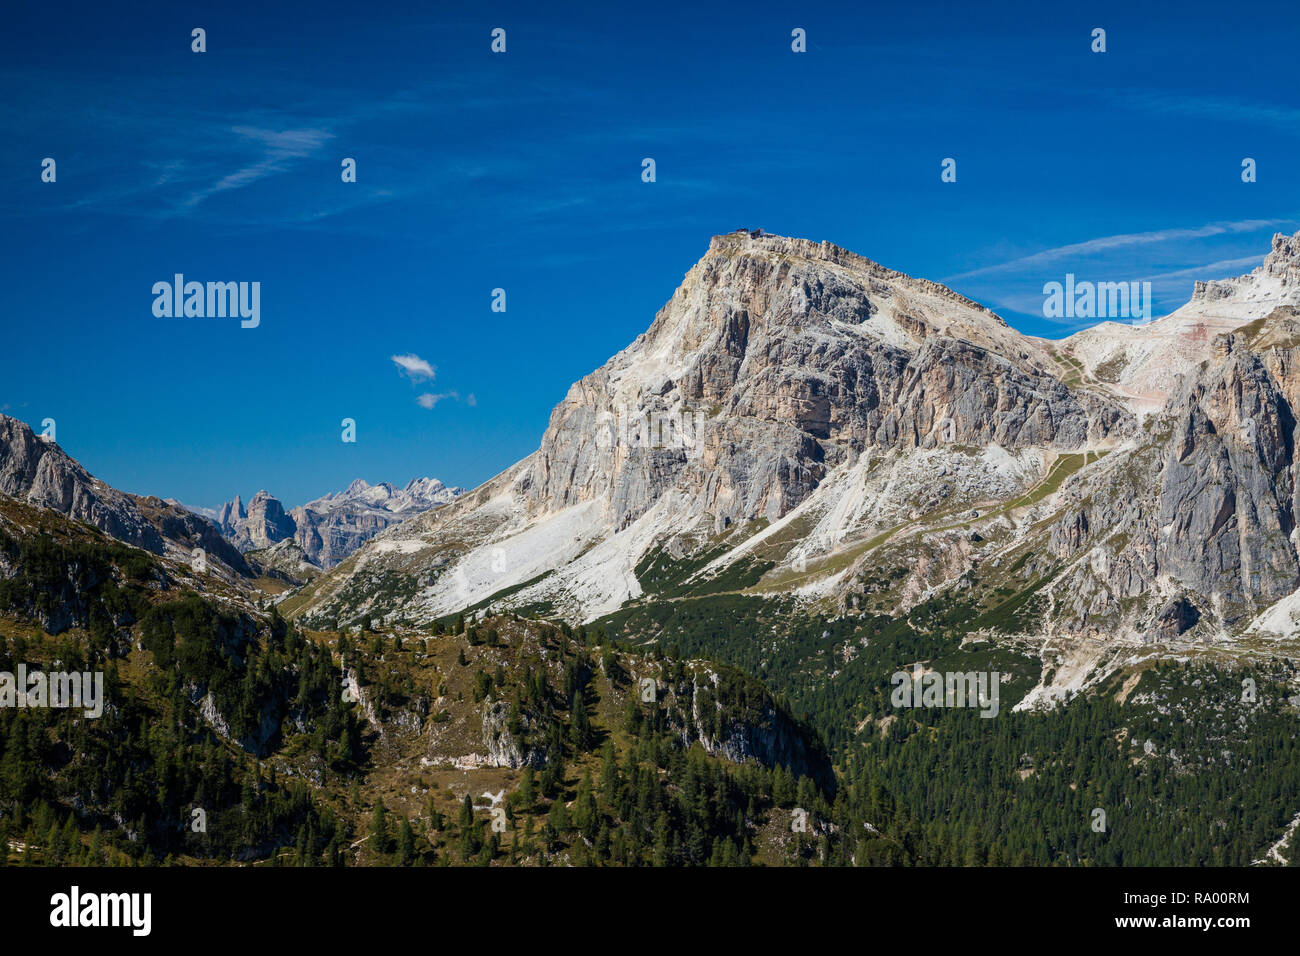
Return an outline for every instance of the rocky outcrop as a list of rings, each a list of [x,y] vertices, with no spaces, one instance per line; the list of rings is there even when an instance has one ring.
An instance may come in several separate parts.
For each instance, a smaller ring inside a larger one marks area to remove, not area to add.
[[[528,766],[540,769],[546,764],[545,754],[540,750],[522,743],[520,738],[510,732],[509,727],[510,705],[506,700],[485,701],[482,722],[482,739],[485,752],[476,765],[518,769]],[[467,759],[462,757],[458,765],[464,766]],[[521,718],[524,727],[528,726],[526,718]]]
[[[202,548],[210,559],[224,563],[236,576],[252,573],[235,548],[225,541],[211,522],[187,509],[156,497],[140,497],[122,492],[93,477],[56,444],[40,438],[25,423],[0,414],[0,494],[59,513],[74,520],[85,522],[117,539],[158,555],[178,553],[187,560],[196,548]]]
[[[279,501],[263,490],[256,493],[248,505],[248,514],[242,530],[247,542],[247,550],[268,547],[293,536],[296,531],[296,525],[292,518],[287,514]]]
[[[236,548],[221,535],[216,525],[189,510],[153,496],[145,497],[133,497],[141,512],[164,537],[185,552],[192,555],[195,548],[202,549],[208,557],[221,561],[237,574],[250,577],[254,571]]]
[[[366,542],[393,524],[453,500],[463,489],[448,487],[436,479],[414,479],[401,489],[387,482],[372,486],[360,479],[354,480],[345,491],[331,494],[286,511],[280,501],[264,491],[259,491],[249,502],[246,511],[239,495],[217,510],[216,524],[240,551],[269,550],[287,540],[293,540],[310,563],[321,569],[329,569],[345,559]]]
[[[1297,506],[1296,417],[1292,403],[1300,388],[1300,312],[1280,308],[1242,332],[1220,335],[1213,341],[1210,360],[1185,381],[1147,430],[1147,442],[1124,453],[1114,466],[1071,483],[1063,490],[1066,501],[1075,501],[1051,527],[1051,552],[1073,562],[1057,594],[1060,621],[1078,627],[1093,617],[1119,624],[1121,607],[1137,598],[1125,626],[1165,638],[1182,633],[1202,615],[1183,595],[1198,595],[1195,601],[1213,615],[1217,627],[1230,629],[1300,587],[1300,562],[1295,537]]]
[[[1221,302],[1263,292],[1260,286],[1270,286],[1267,291],[1270,300],[1276,305],[1300,306],[1300,232],[1293,236],[1278,233],[1273,236],[1271,249],[1261,266],[1248,275],[1222,280],[1196,281],[1193,289],[1192,302]]]
[[[371,690],[362,684],[357,670],[344,662],[342,672],[342,698],[347,703],[356,704],[369,726],[381,737],[385,735],[385,728],[382,721]]]
[[[38,436],[25,423],[0,413],[0,494],[56,511],[75,520],[83,521],[120,540],[159,554],[164,550],[163,536],[144,517],[131,497],[96,479],[57,445]]]
[[[258,576],[277,578],[293,586],[298,586],[313,579],[322,573],[321,569],[311,561],[309,557],[294,539],[285,539],[268,548],[245,552],[242,557]],[[227,542],[227,547],[233,547]]]
[[[236,495],[233,500],[223,505],[219,510],[216,517],[216,524],[223,534],[234,536],[240,521],[247,518],[247,513],[240,496]]]
[[[688,684],[676,687],[669,685],[665,703],[665,712],[671,729],[687,747],[697,741],[705,752],[738,763],[752,760],[770,768],[781,766],[795,775],[813,778],[823,787],[834,788],[834,776],[828,756],[816,736],[782,709],[759,684],[735,671],[701,665],[693,668]]]
[[[1155,639],[1167,642],[1181,635],[1197,624],[1200,618],[1200,613],[1186,597],[1178,597],[1167,602],[1156,613],[1153,631]]]
[[[594,500],[602,505],[612,529],[625,528],[671,489],[689,499],[685,507],[697,514],[710,513],[719,527],[763,517],[773,521],[799,505],[849,452],[879,447],[932,447],[938,444],[1075,447],[1105,438],[1131,421],[1119,404],[1071,391],[1054,376],[1057,369],[1037,342],[1018,335],[998,317],[940,286],[896,273],[831,245],[777,237],[718,237],[643,337],[576,385],[554,411],[524,489],[530,513],[551,512]],[[626,436],[626,422],[680,423],[689,440],[635,443]]]

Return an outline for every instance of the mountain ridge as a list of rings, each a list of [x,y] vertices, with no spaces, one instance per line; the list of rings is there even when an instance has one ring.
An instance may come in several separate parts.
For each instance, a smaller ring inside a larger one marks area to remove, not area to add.
[[[385,481],[372,486],[362,478],[354,479],[342,492],[330,492],[299,506],[286,510],[281,502],[264,489],[257,491],[246,507],[238,494],[218,509],[191,509],[210,518],[221,533],[243,552],[269,549],[291,538],[310,564],[323,571],[331,568],[384,528],[407,517],[453,500],[463,489],[445,486],[438,478],[412,478],[402,489]]]
[[[1095,642],[1112,658],[1153,642],[1175,649],[1197,643],[1239,648],[1246,633],[1288,640],[1300,630],[1295,468],[1300,237],[1276,236],[1262,265],[1246,276],[1196,286],[1190,304],[1144,327],[1102,324],[1058,341],[1021,335],[989,310],[929,280],[915,279],[828,243],[743,232],[716,237],[642,335],[571,387],[553,412],[536,451],[467,493],[432,479],[372,486],[362,480],[289,511],[267,492],[224,504],[217,519],[251,557],[213,543],[209,525],[171,503],[118,493],[14,419],[1,419],[0,492],[86,521],[128,543],[182,560],[196,547],[207,547],[236,578],[276,572],[293,586],[283,610],[308,622],[432,621],[468,607],[540,611],[587,623],[624,608],[717,594],[783,597],[830,614],[902,614],[940,595],[992,613],[995,594],[1024,592],[1032,634],[1068,644],[1061,660],[1076,659],[1075,682],[1041,687],[1032,700],[1051,700],[1103,675]],[[1173,331],[1182,337],[1136,353],[1136,368],[1167,367],[1169,386],[1135,394],[1132,373],[1103,374],[1109,361],[1138,338]]]
[[[1162,510],[1195,504],[1195,489],[1160,452],[1141,483],[1113,480],[1148,459],[1155,420],[1196,418],[1200,400],[1179,402],[1188,382],[1228,356],[1235,338],[1198,333],[1181,342],[1167,385],[1137,395],[1078,356],[1101,336],[1121,341],[1148,333],[1111,322],[1057,341],[1021,335],[990,311],[929,280],[917,280],[827,243],[741,233],[715,237],[643,335],[571,387],[553,413],[538,450],[444,508],[388,529],[333,571],[286,602],[287,614],[347,619],[356,614],[419,622],[472,606],[539,610],[587,623],[629,604],[675,599],[673,593],[783,594],[845,614],[869,605],[897,614],[984,571],[1006,588],[1027,579],[1051,605],[1040,627],[1075,643],[1108,630],[1139,645],[1160,635],[1181,637],[1193,617],[1225,640],[1295,584],[1285,552],[1224,543],[1219,566],[1199,571],[1196,537],[1183,535],[1144,573],[1121,586],[1106,573],[1089,582],[1078,577],[1079,548],[1099,563],[1103,519],[1060,506],[1096,487],[1128,507],[1128,522],[1146,528]],[[1279,235],[1263,266],[1205,302],[1242,301],[1236,315],[1217,315],[1222,332],[1261,322],[1278,335],[1291,317],[1297,242]],[[1250,584],[1224,599],[1225,578],[1238,560],[1271,562],[1281,573],[1276,585]],[[1258,526],[1244,512],[1240,520],[1261,533],[1292,528],[1288,505]],[[884,592],[870,582],[882,563],[897,564],[904,579]],[[683,426],[667,444],[649,434],[666,420]],[[1076,590],[1050,583],[1068,558]],[[1260,508],[1269,495],[1240,489],[1234,497]],[[1186,308],[1149,326],[1175,328],[1190,315]],[[1177,587],[1161,583],[1164,567],[1181,567]],[[1288,374],[1261,389],[1292,393]],[[1268,442],[1291,442],[1270,424]],[[403,595],[397,604],[377,596],[386,591]],[[1215,473],[1208,457],[1196,466]]]

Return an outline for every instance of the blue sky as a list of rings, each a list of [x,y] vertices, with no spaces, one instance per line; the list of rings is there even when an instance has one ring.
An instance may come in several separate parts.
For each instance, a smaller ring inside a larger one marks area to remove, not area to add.
[[[1042,285],[1072,272],[1083,280],[1152,280],[1157,316],[1187,300],[1193,279],[1237,275],[1259,264],[1273,232],[1300,230],[1294,49],[1300,17],[1293,3],[1259,3],[1226,14],[1221,4],[824,4],[312,4],[287,12],[272,4],[49,5],[10,1],[0,42],[0,248],[4,263],[0,409],[34,424],[54,417],[61,446],[114,486],[209,505],[265,487],[291,506],[361,478],[399,482],[426,475],[471,487],[532,451],[565,389],[642,333],[713,235],[743,226],[837,243],[902,271],[948,283],[1032,334],[1063,336],[1078,327],[1042,319]],[[179,272],[196,281],[261,281],[261,325],[248,330],[232,319],[155,318],[151,286]],[[434,373],[402,371],[392,356],[418,356]],[[342,158],[357,159],[357,183],[340,182]],[[942,158],[957,159],[957,183],[940,182]],[[492,28],[507,30],[507,53],[490,52]],[[1092,28],[1107,30],[1107,52],[1090,52]],[[792,28],[807,30],[808,52],[791,52]],[[1257,160],[1258,182],[1241,182],[1242,158]],[[191,53],[192,28],[206,29],[207,53]],[[41,183],[42,158],[57,160],[57,182]],[[342,418],[357,420],[357,442],[340,441]],[[641,182],[642,158],[656,159],[657,183]],[[506,289],[507,312],[491,312],[492,289]]]

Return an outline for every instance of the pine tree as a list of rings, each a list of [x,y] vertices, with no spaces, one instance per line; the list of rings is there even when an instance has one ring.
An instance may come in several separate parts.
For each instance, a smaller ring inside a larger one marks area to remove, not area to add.
[[[594,744],[594,737],[582,691],[578,689],[574,694],[571,710],[571,741],[576,751],[581,752],[589,751]]]
[[[390,852],[391,835],[387,811],[382,799],[378,799],[372,814],[370,832],[370,843],[375,853],[382,856]]]
[[[397,863],[402,866],[409,866],[415,861],[415,842],[414,833],[408,819],[403,817],[398,826],[396,842]]]

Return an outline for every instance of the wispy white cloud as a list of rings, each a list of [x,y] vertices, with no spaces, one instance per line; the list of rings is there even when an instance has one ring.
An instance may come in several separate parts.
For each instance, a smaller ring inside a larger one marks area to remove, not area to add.
[[[410,378],[412,382],[432,381],[436,375],[436,368],[415,353],[400,355],[392,355],[391,359],[405,375]]]
[[[425,393],[418,396],[416,400],[419,405],[426,409],[432,409],[441,401],[449,398],[455,400],[459,399],[458,393],[454,391],[436,394],[430,393]]]
[[[1167,314],[1168,310],[1182,305],[1192,293],[1192,283],[1197,280],[1215,280],[1235,277],[1250,271],[1264,260],[1264,253],[1246,257],[1223,260],[1187,268],[1145,275],[1132,281],[1150,282],[1155,300],[1165,299],[1171,303],[1166,310],[1158,311],[1157,316]],[[1036,289],[1026,292],[1015,292],[1000,296],[995,301],[998,309],[1037,317],[1042,315],[1044,295]],[[1059,327],[1067,334],[1095,325],[1099,320],[1042,316],[1045,321]]]
[[[1127,107],[1161,114],[1187,116],[1202,119],[1272,126],[1283,132],[1294,134],[1300,131],[1300,109],[1287,106],[1275,106],[1257,101],[1247,101],[1221,97],[1188,96],[1151,91],[1131,91],[1118,94],[1115,101]]]
[[[1266,255],[1260,254],[1234,259],[1222,260],[1204,265],[1155,274],[1143,277],[1143,281],[1151,281],[1187,278],[1204,280],[1239,275],[1261,264]]]
[[[291,129],[277,131],[237,125],[231,129],[232,133],[246,144],[262,150],[260,158],[222,177],[212,185],[192,193],[182,204],[184,208],[192,208],[215,194],[245,187],[269,176],[289,169],[295,161],[309,158],[319,151],[335,135],[326,129]]]
[[[1068,258],[1100,254],[1119,249],[1178,241],[1191,240],[1232,233],[1248,233],[1294,224],[1294,220],[1278,219],[1274,220],[1244,220],[1233,222],[1217,222],[1191,228],[1172,228],[1136,233],[1110,235],[1048,249],[1023,257],[946,277],[945,283],[977,276],[1016,271]]]

